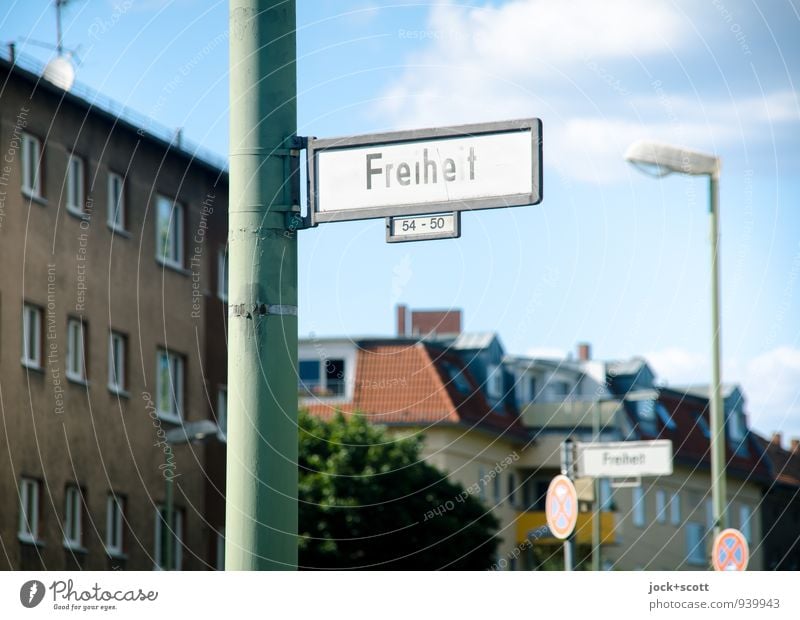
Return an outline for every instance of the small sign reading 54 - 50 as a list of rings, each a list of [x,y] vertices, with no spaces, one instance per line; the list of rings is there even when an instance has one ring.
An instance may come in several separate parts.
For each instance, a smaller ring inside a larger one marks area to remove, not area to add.
[[[451,238],[460,238],[460,212],[417,216],[399,216],[386,218],[386,241],[390,243]]]

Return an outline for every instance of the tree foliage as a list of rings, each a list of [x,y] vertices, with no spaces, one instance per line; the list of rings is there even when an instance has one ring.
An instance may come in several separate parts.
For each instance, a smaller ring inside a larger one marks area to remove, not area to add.
[[[459,569],[484,569],[491,566],[496,552],[498,521],[484,505],[434,467],[421,460],[419,439],[391,437],[383,428],[368,423],[363,416],[338,414],[329,422],[300,412],[299,500],[300,566],[307,569]]]

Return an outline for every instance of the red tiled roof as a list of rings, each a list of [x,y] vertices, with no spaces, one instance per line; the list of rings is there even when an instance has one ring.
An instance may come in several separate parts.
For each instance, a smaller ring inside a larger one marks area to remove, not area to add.
[[[759,435],[756,435],[757,441],[767,453],[771,466],[774,479],[780,483],[795,486],[800,486],[800,453],[789,451],[767,439]]]
[[[359,412],[376,424],[425,426],[442,425],[466,425],[518,440],[527,439],[527,433],[513,411],[493,411],[481,393],[477,383],[467,370],[459,357],[428,343],[362,343],[358,353],[353,401],[345,403],[330,403],[319,401],[305,406],[312,414],[327,418],[337,410],[347,413]],[[448,371],[448,367],[458,369],[471,388],[468,394],[460,393]]]

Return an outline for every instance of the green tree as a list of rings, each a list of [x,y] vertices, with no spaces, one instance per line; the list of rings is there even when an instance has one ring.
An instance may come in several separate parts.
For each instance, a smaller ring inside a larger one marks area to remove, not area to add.
[[[299,496],[300,566],[307,569],[449,569],[485,569],[491,566],[496,554],[498,521],[483,504],[435,468],[420,459],[420,439],[391,437],[383,428],[368,423],[363,416],[338,414],[327,422],[301,411],[300,416]]]

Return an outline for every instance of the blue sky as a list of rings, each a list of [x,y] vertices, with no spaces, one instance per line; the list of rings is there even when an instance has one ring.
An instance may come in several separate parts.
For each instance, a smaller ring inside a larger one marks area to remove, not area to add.
[[[464,308],[467,330],[498,330],[508,352],[562,355],[587,340],[599,359],[646,355],[662,379],[674,384],[709,380],[709,266],[707,182],[675,176],[656,181],[628,167],[621,156],[635,138],[653,138],[719,154],[723,160],[721,192],[724,380],[742,383],[748,396],[750,420],[759,431],[800,435],[800,104],[797,93],[800,64],[800,8],[790,2],[759,4],[734,0],[615,2],[522,0],[481,2],[331,1],[298,0],[299,133],[321,137],[529,116],[541,117],[544,125],[544,201],[539,206],[465,214],[461,240],[385,245],[382,221],[328,224],[300,234],[301,334],[352,335],[392,333],[394,305]],[[227,2],[176,0],[74,0],[65,11],[65,45],[79,50],[78,80],[169,127],[184,127],[185,136],[219,153],[227,153]],[[55,41],[54,12],[46,0],[19,0],[0,8],[0,40],[15,40],[22,51],[46,61],[51,53],[22,40]]]

